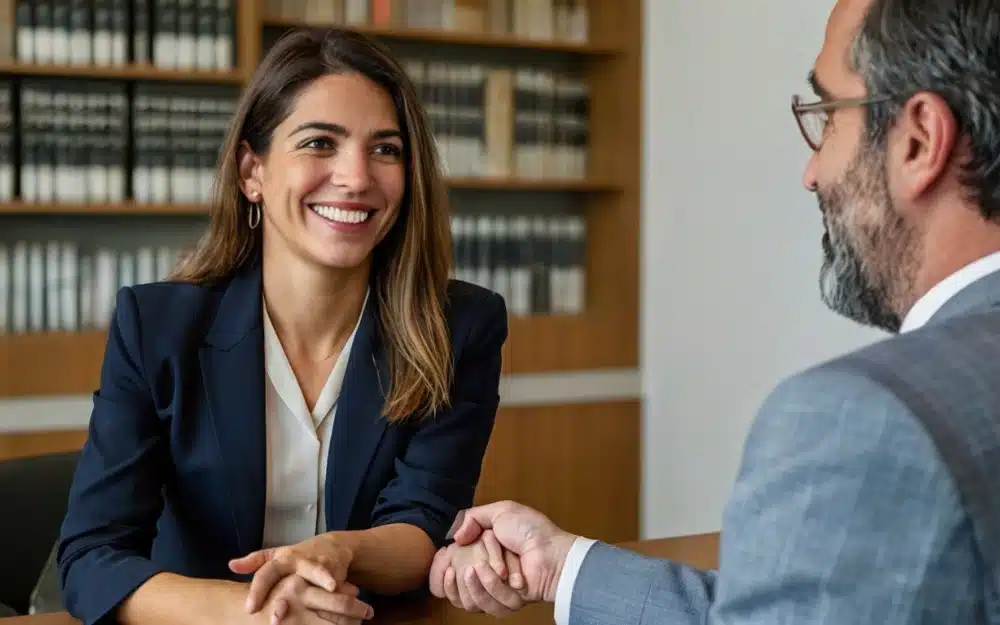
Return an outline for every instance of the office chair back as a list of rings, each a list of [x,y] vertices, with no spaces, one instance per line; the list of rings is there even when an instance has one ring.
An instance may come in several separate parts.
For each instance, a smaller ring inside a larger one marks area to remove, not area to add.
[[[58,537],[60,527],[66,512],[68,496],[79,452],[70,452],[15,459],[0,462],[0,553],[5,554],[0,560],[0,603],[4,604],[20,614],[28,614],[32,591]]]

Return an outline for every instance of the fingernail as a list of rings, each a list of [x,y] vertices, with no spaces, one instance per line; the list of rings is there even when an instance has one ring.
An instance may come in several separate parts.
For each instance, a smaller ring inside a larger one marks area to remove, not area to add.
[[[278,619],[276,615],[272,614],[270,617],[270,625],[278,625]]]
[[[245,608],[248,613],[253,611],[252,610],[252,601],[250,597],[248,597],[245,602]]]
[[[518,573],[515,573],[510,576],[510,583],[511,587],[516,589],[520,589],[523,583],[522,575]]]
[[[446,535],[446,539],[449,540],[453,539],[455,533],[461,526],[464,520],[465,516],[465,511],[461,510],[456,516],[453,523],[448,531]]]
[[[370,620],[374,617],[374,613],[373,608],[369,607],[366,613],[366,620]]]

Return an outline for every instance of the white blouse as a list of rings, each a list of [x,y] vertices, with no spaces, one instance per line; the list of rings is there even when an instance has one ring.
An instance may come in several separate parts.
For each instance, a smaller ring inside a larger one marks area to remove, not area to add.
[[[265,396],[267,472],[266,504],[263,533],[263,547],[283,546],[302,541],[326,531],[324,487],[327,469],[327,462],[337,405],[351,349],[361,316],[351,335],[345,343],[312,411],[308,411],[301,389],[268,315],[265,304],[263,310],[266,381]]]

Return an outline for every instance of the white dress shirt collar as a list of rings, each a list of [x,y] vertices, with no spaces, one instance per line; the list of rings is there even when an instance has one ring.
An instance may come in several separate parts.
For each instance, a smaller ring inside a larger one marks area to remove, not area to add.
[[[900,329],[901,334],[921,327],[927,323],[940,308],[953,296],[979,279],[996,271],[1000,270],[1000,252],[996,252],[979,259],[967,265],[938,283],[933,287],[918,300],[906,315]]]

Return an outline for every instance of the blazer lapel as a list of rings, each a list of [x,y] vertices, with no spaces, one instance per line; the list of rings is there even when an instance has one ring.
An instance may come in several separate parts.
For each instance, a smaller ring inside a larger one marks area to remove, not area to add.
[[[377,297],[373,291],[364,308],[349,358],[342,389],[337,406],[328,458],[325,492],[327,531],[347,530],[355,500],[372,458],[385,430],[386,423],[382,413],[388,381],[388,368],[378,335]]]
[[[266,434],[264,380],[265,373],[261,307],[261,284],[259,263],[251,263],[232,279],[222,298],[213,324],[199,353],[205,391],[222,464],[227,476],[227,495],[231,498],[238,552],[243,555],[261,548],[266,498]]]

